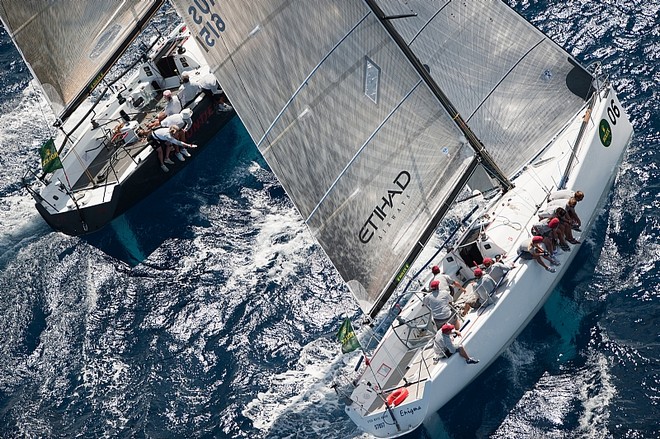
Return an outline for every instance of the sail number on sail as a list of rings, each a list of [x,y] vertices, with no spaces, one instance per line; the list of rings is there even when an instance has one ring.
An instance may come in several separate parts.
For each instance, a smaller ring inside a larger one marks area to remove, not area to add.
[[[393,209],[394,205],[394,198],[399,195],[402,195],[410,182],[411,178],[409,171],[401,171],[396,177],[393,182],[395,187],[388,189],[386,195],[382,197],[382,204],[376,205],[359,232],[359,238],[362,243],[367,244],[371,239]],[[400,204],[405,204],[402,200]]]
[[[225,23],[217,13],[211,11],[211,6],[215,6],[215,0],[194,0],[192,5],[188,8],[188,13],[196,24],[201,26],[195,38],[204,49],[208,52],[208,48],[214,46],[216,42],[216,38],[220,38],[220,32],[225,31]]]

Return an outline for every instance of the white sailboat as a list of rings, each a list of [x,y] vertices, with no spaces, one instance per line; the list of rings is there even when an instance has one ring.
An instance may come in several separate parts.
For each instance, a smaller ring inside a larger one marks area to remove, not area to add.
[[[145,48],[141,57],[113,79],[106,81],[106,75],[163,4],[165,0],[146,0],[123,2],[88,2],[75,0],[39,1],[1,0],[0,18],[23,57],[57,117],[52,139],[45,141],[41,149],[43,172],[28,172],[23,183],[36,202],[36,208],[51,227],[68,235],[80,235],[96,231],[133,206],[181,170],[222,127],[234,115],[233,111],[217,112],[214,98],[200,93],[184,106],[192,110],[192,123],[186,134],[186,143],[197,144],[201,147],[189,150],[190,158],[170,164],[167,173],[161,168],[156,152],[140,134],[165,106],[164,92],[177,93],[182,75],[186,72],[193,82],[210,74],[199,47],[185,26],[179,26],[168,35],[162,35]],[[87,105],[81,105],[95,92],[94,101]]]
[[[560,189],[585,192],[576,209],[583,223],[576,237],[585,237],[607,196],[633,129],[610,83],[594,69],[584,69],[573,57],[499,0],[451,1],[408,0],[404,2],[369,0],[318,1],[264,0],[246,7],[243,1],[175,0],[175,5],[204,50],[207,61],[224,86],[254,141],[304,218],[310,230],[349,287],[367,317],[377,319],[383,306],[396,300],[400,314],[381,335],[376,347],[364,346],[368,360],[348,385],[346,413],[361,429],[378,437],[396,437],[414,430],[486,369],[522,330],[541,307],[578,252],[578,247],[557,255],[560,264],[554,274],[533,261],[517,260],[517,249],[528,238],[550,194]],[[515,267],[504,276],[486,304],[461,317],[462,346],[481,362],[469,365],[458,355],[438,359],[432,344],[437,329],[423,300],[428,279],[412,281],[411,267],[443,218],[461,206],[460,200],[477,189],[488,195],[475,218],[434,261],[454,280],[470,289],[475,265],[499,255]],[[484,180],[497,189],[486,192]]]

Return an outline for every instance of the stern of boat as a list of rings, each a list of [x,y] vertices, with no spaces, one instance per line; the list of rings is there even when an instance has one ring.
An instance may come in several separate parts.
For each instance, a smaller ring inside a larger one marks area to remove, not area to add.
[[[360,429],[376,437],[383,438],[394,438],[402,436],[411,432],[418,428],[423,422],[426,417],[428,407],[423,400],[413,400],[377,413],[364,414],[358,402],[345,406],[345,412]],[[371,397],[370,393],[375,393],[366,386],[358,386],[355,391],[362,394],[367,398]]]
[[[52,205],[30,186],[25,186],[35,201],[35,207],[41,216],[52,229],[71,236],[78,236],[97,231],[114,218],[119,198],[120,188],[115,185],[115,189],[109,201],[101,204],[87,205],[86,198],[89,195],[83,192],[79,198],[74,193],[72,196],[64,195],[68,200],[66,209],[54,213]],[[77,197],[75,201],[73,197]],[[85,203],[84,207],[81,203]]]
[[[360,377],[352,381],[345,411],[359,428],[377,437],[398,437],[414,430],[421,425],[428,411],[427,394],[427,385],[433,369],[437,363],[434,359],[433,342],[435,330],[429,309],[422,304],[424,292],[413,292],[381,340],[376,350],[368,358],[363,358],[361,362],[362,369]]]

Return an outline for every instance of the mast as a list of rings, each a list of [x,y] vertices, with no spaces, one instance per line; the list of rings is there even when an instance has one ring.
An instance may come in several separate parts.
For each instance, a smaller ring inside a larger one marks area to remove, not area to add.
[[[513,188],[513,185],[496,164],[481,142],[471,130],[450,101],[431,76],[429,71],[421,62],[388,20],[401,17],[387,17],[374,0],[364,0],[368,5],[421,77],[457,125],[477,155],[471,163],[463,176],[449,196],[446,203],[438,210],[427,228],[419,239],[418,244],[409,253],[397,274],[392,279],[368,314],[372,319],[377,315],[403,279],[412,264],[422,250],[434,231],[477,167],[481,163],[488,173],[497,180],[505,192]]]
[[[475,157],[466,170],[463,176],[449,195],[445,204],[438,210],[426,229],[418,240],[417,244],[410,252],[403,263],[399,271],[389,284],[383,291],[378,299],[374,304],[369,313],[370,318],[374,318],[386,303],[396,289],[407,273],[411,266],[430,238],[440,222],[447,212],[453,202],[458,196],[468,181],[479,164],[479,158]]]
[[[513,184],[511,182],[500,169],[487,151],[481,142],[471,130],[453,105],[432,77],[427,69],[421,62],[392,25],[389,20],[399,18],[406,18],[402,16],[387,17],[377,4],[375,0],[365,0],[366,4],[370,7],[376,16],[424,81],[429,87],[462,132],[471,146],[477,154],[484,167],[500,184],[505,192],[513,188]]]

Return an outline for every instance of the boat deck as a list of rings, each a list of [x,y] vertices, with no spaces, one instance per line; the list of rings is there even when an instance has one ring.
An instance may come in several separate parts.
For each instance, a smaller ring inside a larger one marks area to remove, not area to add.
[[[407,388],[413,398],[417,399],[423,397],[424,383],[429,377],[429,371],[434,365],[434,359],[433,340],[432,338],[423,346],[407,352],[401,365],[407,365],[403,370],[397,369],[390,377],[383,388],[388,389]],[[384,399],[376,398],[372,404],[368,409],[369,412],[380,411],[386,408]]]
[[[91,153],[100,148],[96,157],[72,187],[73,192],[80,191],[107,184],[113,184],[118,182],[121,175],[136,161],[136,157],[149,145],[146,140],[142,139],[127,145],[119,136],[113,142],[113,132],[104,128],[96,138],[97,146],[92,145],[90,149],[84,151],[84,153]],[[132,119],[140,124],[144,121],[149,121],[155,118],[160,110],[158,104],[146,110],[133,115]]]
[[[435,353],[433,347],[434,332],[427,335],[422,335],[419,340],[420,345],[406,353],[400,363],[406,365],[403,373],[399,368],[395,371],[385,384],[384,389],[394,389],[402,387],[406,387],[413,398],[421,398],[423,395],[423,387],[424,383],[430,376],[430,371],[437,363],[447,360],[444,358],[434,361]],[[465,286],[467,290],[455,298],[453,306],[459,312],[472,292],[472,282],[468,282]],[[479,309],[470,311],[467,315],[462,318],[462,324],[469,324],[475,321],[491,304],[487,304]],[[381,400],[377,400],[370,408],[371,411],[384,409],[386,404]],[[502,291],[499,291],[494,295],[496,296]]]

